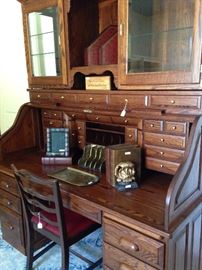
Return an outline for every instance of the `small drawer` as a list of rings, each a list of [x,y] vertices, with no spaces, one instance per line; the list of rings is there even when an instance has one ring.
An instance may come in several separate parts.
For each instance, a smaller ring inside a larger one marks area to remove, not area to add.
[[[130,125],[137,126],[138,124],[138,122],[139,120],[135,118],[120,117],[118,116],[112,116],[111,118],[113,123],[117,124],[126,125]]]
[[[136,95],[134,99],[134,95],[124,95],[124,98],[123,95],[110,95],[109,100],[109,106],[111,107],[115,106],[114,107],[121,109],[119,110],[122,110],[126,104],[126,110],[131,110],[137,108],[144,108],[145,106],[145,96],[143,95]]]
[[[166,121],[164,127],[164,131],[167,133],[174,134],[178,134],[185,135],[186,133],[187,128],[187,124],[183,122],[178,122]]]
[[[45,110],[43,110],[42,113],[43,117],[47,118],[56,119],[62,119],[63,117],[63,113],[60,111]]]
[[[147,169],[151,169],[153,170],[162,172],[167,173],[173,175],[175,174],[180,164],[180,163],[171,162],[169,161],[163,160],[147,157],[146,158],[145,165]]]
[[[84,121],[76,121],[76,129],[78,134],[80,135],[84,135],[85,133],[85,128],[86,126]]]
[[[74,211],[80,214],[85,216],[94,221],[101,224],[101,210],[92,205],[92,203],[88,203],[86,200],[76,197],[72,197],[70,201],[70,208]]]
[[[2,234],[4,240],[20,251],[25,254],[24,241],[23,237],[22,222],[22,217],[14,212],[5,208],[4,207],[0,205],[1,226]]]
[[[125,143],[133,143],[131,144],[137,143],[137,128],[132,128],[126,127],[125,130]]]
[[[160,147],[148,145],[144,145],[145,151],[146,156],[149,157],[153,157],[159,159],[163,159],[179,163],[181,163],[182,160],[184,156],[184,152],[183,150],[179,150],[167,148]]]
[[[104,241],[133,256],[146,262],[159,267],[163,267],[164,249],[164,244],[142,234],[134,230],[120,224],[109,219],[105,218],[104,221]],[[119,257],[119,255],[117,259],[121,257]]]
[[[201,98],[200,96],[171,96],[151,95],[151,106],[156,107],[174,107],[172,106],[179,107],[187,107],[191,108],[198,109],[200,108]]]
[[[150,133],[144,132],[144,144],[148,144],[160,146],[167,147],[173,147],[179,149],[183,149],[185,148],[186,138],[181,136],[177,136],[161,134]]]
[[[97,106],[95,107],[106,105],[107,103],[107,95],[101,94],[93,94],[91,95],[86,93],[84,94],[78,94],[77,99],[78,100],[78,104],[83,104],[85,103],[88,107],[92,107]]]
[[[16,179],[13,177],[11,177],[5,174],[0,172],[0,188],[13,194],[19,196],[17,185]]]
[[[19,215],[21,212],[21,207],[20,198],[15,196],[15,195],[12,194],[3,190],[4,189],[0,189],[1,196],[0,200],[0,204],[1,204],[10,209],[18,213]]]
[[[144,123],[144,130],[149,131],[153,131],[157,132],[155,131],[159,132],[163,130],[163,121],[153,120],[145,120]]]
[[[91,114],[87,114],[87,120],[95,122],[100,122],[109,123],[111,122],[111,118],[110,116],[96,115]]]
[[[50,119],[45,118],[43,122],[44,126],[44,127],[48,128],[47,127],[53,128],[51,127],[56,128],[62,128],[63,126],[63,122],[62,120]]]
[[[78,139],[78,147],[82,149],[83,149],[86,143],[85,137],[84,136],[80,136],[80,134],[77,139]]]
[[[30,92],[30,99],[31,103],[38,104],[48,104],[52,103],[51,96],[51,94],[46,92],[47,93],[37,92]]]
[[[72,104],[75,104],[77,101],[76,95],[75,94],[53,93],[52,95],[52,99],[54,104],[60,106],[68,106]]]
[[[153,267],[144,262],[139,260],[136,258],[131,256],[112,246],[106,243],[104,243],[103,251],[104,253],[104,260],[105,264],[110,268],[108,269],[117,270],[144,270],[142,269],[149,270],[155,270],[157,269]]]

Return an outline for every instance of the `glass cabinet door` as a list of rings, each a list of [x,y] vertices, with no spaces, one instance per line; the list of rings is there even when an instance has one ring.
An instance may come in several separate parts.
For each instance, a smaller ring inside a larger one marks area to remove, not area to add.
[[[64,11],[63,1],[53,0],[46,1],[36,0],[29,0],[23,4],[23,15],[25,30],[25,40],[28,71],[29,83],[31,87],[35,85],[50,85],[54,84],[61,85],[67,84],[67,52],[66,54],[67,46],[67,37],[64,28],[66,12]]]
[[[120,0],[119,4],[120,16],[120,61],[120,68],[121,84],[152,85],[159,84],[163,85],[168,84],[176,84],[199,83],[200,65],[201,43],[199,30],[199,26],[201,22],[200,6],[202,1],[198,0],[132,0],[122,1]]]

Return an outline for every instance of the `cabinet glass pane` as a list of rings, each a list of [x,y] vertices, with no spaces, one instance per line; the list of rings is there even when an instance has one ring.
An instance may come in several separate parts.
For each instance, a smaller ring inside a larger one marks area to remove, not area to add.
[[[29,21],[29,26],[30,42],[31,52],[32,68],[33,76],[57,76],[61,75],[61,61],[59,41],[58,18],[58,11],[57,7],[50,7],[38,12],[34,12],[30,13],[28,17]]]
[[[194,16],[195,0],[128,0],[128,19],[129,17],[128,26],[128,56],[127,67],[128,73],[152,72],[167,71],[189,71],[191,68],[191,61],[193,37]]]

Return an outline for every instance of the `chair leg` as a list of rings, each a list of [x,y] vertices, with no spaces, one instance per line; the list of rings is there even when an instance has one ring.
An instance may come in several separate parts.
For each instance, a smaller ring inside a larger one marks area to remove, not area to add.
[[[69,248],[66,246],[61,246],[62,263],[62,268],[60,269],[65,270],[69,270]]]
[[[26,270],[32,270],[32,267],[34,259],[34,248],[32,242],[30,234],[29,237],[27,234],[26,252],[27,252],[26,256],[27,254]]]

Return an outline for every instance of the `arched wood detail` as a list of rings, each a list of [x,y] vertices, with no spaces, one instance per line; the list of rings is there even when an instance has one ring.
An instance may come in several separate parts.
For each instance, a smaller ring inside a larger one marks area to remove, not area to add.
[[[185,213],[188,209],[198,198],[202,196],[202,134],[202,116],[196,118],[192,127],[187,147],[185,153],[184,159],[173,178],[167,193],[166,199],[165,214],[165,229],[167,230],[179,217]]]
[[[39,134],[39,131],[37,126],[38,124],[35,117],[34,111],[35,109],[31,107],[26,104],[25,104],[21,106],[21,107],[12,126],[4,133],[2,135],[0,138],[0,159],[3,159],[6,154],[24,149],[26,149],[36,147],[37,143],[37,134]]]

